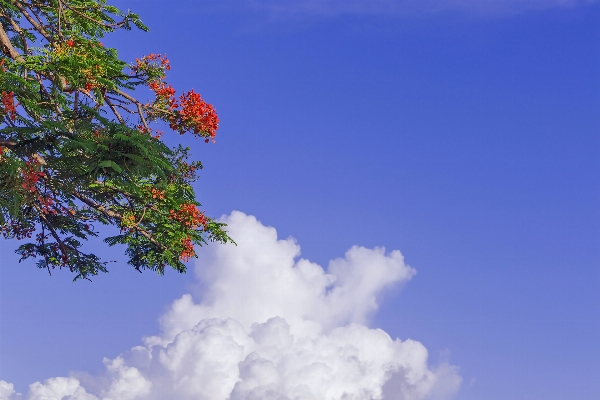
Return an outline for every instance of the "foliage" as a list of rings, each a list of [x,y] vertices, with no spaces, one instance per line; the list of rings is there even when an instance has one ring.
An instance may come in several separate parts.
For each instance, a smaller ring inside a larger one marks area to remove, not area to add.
[[[109,245],[124,244],[132,266],[139,270],[150,269],[162,274],[167,264],[180,272],[186,272],[184,262],[195,256],[194,245],[203,245],[209,241],[230,242],[223,224],[207,217],[200,211],[191,185],[202,163],[189,161],[189,148],[169,148],[160,138],[161,132],[154,127],[163,123],[179,134],[189,133],[209,141],[214,139],[219,121],[214,108],[192,90],[179,96],[164,78],[171,65],[165,56],[153,54],[137,59],[131,66],[119,59],[117,50],[102,46],[101,37],[118,29],[147,29],[138,16],[130,12],[124,13],[100,0],[0,0],[0,98],[0,228],[6,238],[33,239],[16,250],[23,258],[38,258],[37,267],[49,269],[68,267],[79,279],[106,272],[106,264],[96,256],[82,251],[82,241],[99,233],[94,224],[113,225],[120,230],[119,234],[105,239]],[[153,100],[147,103],[137,100],[132,93],[139,88],[147,88]]]

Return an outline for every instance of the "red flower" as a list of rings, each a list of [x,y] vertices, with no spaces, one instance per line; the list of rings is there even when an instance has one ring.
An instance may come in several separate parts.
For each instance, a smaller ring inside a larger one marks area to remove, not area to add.
[[[178,116],[172,117],[170,123],[171,128],[178,131],[182,134],[189,130],[197,135],[206,136],[213,138],[216,136],[216,131],[218,127],[219,120],[216,111],[212,105],[205,102],[200,95],[193,90],[180,96],[180,101],[181,109]]]
[[[176,212],[173,210],[170,211],[170,218],[181,223],[187,227],[193,229],[195,229],[201,226],[205,227],[208,223],[208,218],[200,211],[197,208],[194,204],[186,203],[181,205],[178,211]]]
[[[22,187],[27,191],[32,192],[32,193],[36,191],[36,185],[40,179],[47,175],[43,172],[37,170],[39,164],[31,161],[27,161],[25,169],[21,171],[22,176],[23,180]]]
[[[131,68],[135,72],[141,71],[146,72],[151,68],[156,68],[160,66],[160,68],[164,68],[164,70],[171,70],[170,63],[166,55],[150,54],[141,58],[142,59],[136,58],[136,64]]]
[[[163,82],[154,81],[149,83],[149,88],[154,91],[158,101],[167,102],[171,111],[178,106],[174,98],[175,93],[175,89],[170,85],[168,85]]]
[[[66,42],[69,47],[74,47],[75,43],[73,40],[69,40]]]
[[[4,113],[8,114],[9,118],[13,121],[15,120],[17,114],[16,109],[17,104],[15,104],[14,99],[14,92],[8,92],[2,91],[1,96],[2,106]]]

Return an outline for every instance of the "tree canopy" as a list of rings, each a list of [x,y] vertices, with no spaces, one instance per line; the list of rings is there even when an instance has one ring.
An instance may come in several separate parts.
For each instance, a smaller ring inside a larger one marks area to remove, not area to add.
[[[152,54],[141,57],[130,64],[120,59],[116,49],[105,47],[101,41],[104,35],[118,29],[147,28],[135,13],[121,11],[102,0],[0,0],[0,229],[5,237],[28,241],[16,249],[21,259],[36,258],[39,269],[67,268],[76,275],[74,279],[85,278],[107,271],[106,262],[82,248],[87,238],[99,235],[99,223],[115,227],[115,235],[103,239],[109,245],[125,244],[130,264],[138,270],[149,269],[163,274],[166,266],[185,273],[185,262],[196,255],[194,247],[212,241],[225,243],[230,241],[223,224],[204,215],[191,185],[202,165],[199,161],[190,161],[190,149],[179,146],[171,149],[161,138],[163,127],[179,134],[192,134],[207,141],[214,141],[219,121],[215,109],[193,90],[177,95],[175,89],[164,80],[170,65],[165,55]],[[139,89],[146,89],[147,102],[139,100]]]

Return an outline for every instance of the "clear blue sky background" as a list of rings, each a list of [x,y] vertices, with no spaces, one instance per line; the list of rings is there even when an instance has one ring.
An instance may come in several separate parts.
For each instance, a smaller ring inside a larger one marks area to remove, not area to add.
[[[189,141],[206,166],[196,187],[207,213],[216,216],[239,209],[278,229],[280,236],[297,238],[305,257],[324,265],[354,245],[401,250],[418,274],[403,290],[389,294],[371,326],[384,328],[392,337],[412,338],[425,344],[434,363],[441,357],[460,367],[464,383],[457,399],[597,399],[600,392],[600,8],[598,3],[530,10],[522,5],[536,2],[496,0],[485,4],[512,4],[512,13],[501,7],[450,7],[443,11],[407,10],[405,1],[354,2],[350,9],[332,1],[329,8],[306,9],[302,0],[237,2],[119,0],[115,4],[139,12],[152,31],[120,33],[104,41],[128,60],[153,52],[167,53],[174,67],[168,80],[181,90],[193,87],[216,107],[222,122],[216,146]],[[185,292],[191,276],[139,274],[124,265],[121,248],[92,247],[112,263],[109,274],[88,282],[71,283],[68,272],[49,276],[30,262],[20,264],[12,251],[17,243],[0,239],[0,378],[13,383],[23,393],[29,383],[77,370],[100,372],[102,357],[113,357],[139,343],[141,337],[157,333],[157,318],[171,301]]]

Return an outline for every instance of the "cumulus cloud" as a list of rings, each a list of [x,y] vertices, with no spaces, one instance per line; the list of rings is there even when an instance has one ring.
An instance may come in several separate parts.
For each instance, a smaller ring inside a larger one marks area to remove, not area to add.
[[[313,330],[318,334],[320,330],[344,325],[352,322],[365,323],[369,315],[377,309],[377,295],[387,288],[407,281],[417,272],[405,264],[402,254],[396,250],[386,255],[383,248],[368,249],[355,246],[348,251],[343,259],[331,260],[327,272],[320,266],[305,259],[295,260],[301,251],[294,239],[278,240],[276,230],[262,225],[255,218],[235,211],[227,220],[232,237],[236,238],[237,246],[216,246],[197,263],[196,273],[200,282],[199,292],[201,301],[196,305],[189,294],[174,302],[172,308],[161,320],[165,338],[170,340],[180,331],[191,328],[199,321],[206,318],[233,318],[248,329],[255,322],[263,322],[271,317],[278,316],[287,320],[298,333]]]
[[[46,380],[44,383],[37,382],[30,385],[28,396],[28,399],[37,400],[96,400],[96,397],[86,392],[77,379],[70,377],[59,377]]]
[[[559,7],[572,7],[596,3],[598,0],[292,0],[284,2],[277,0],[253,0],[252,3],[255,8],[268,11],[272,17],[285,17],[303,15],[319,15],[323,16],[345,14],[401,14],[427,12],[437,12],[447,10],[460,10],[484,14],[513,13],[526,11]]]
[[[13,384],[7,382],[2,380],[0,380],[0,400],[8,400],[14,396],[16,394],[14,388]]]
[[[160,320],[162,334],[144,339],[144,345],[136,347],[111,360],[105,359],[105,373],[101,376],[78,374],[68,378],[54,378],[30,385],[27,400],[107,400],[162,399],[169,398],[203,400],[377,400],[450,399],[462,383],[457,368],[446,363],[433,368],[429,366],[427,349],[418,341],[393,339],[384,330],[368,328],[369,317],[377,310],[380,296],[385,290],[407,282],[416,274],[415,270],[407,265],[399,251],[386,252],[383,248],[352,247],[343,258],[332,260],[326,269],[305,259],[298,259],[301,250],[294,239],[278,239],[274,228],[264,226],[253,217],[237,211],[224,219],[238,245],[210,246],[196,265],[198,284],[194,292],[174,301],[169,310]],[[0,380],[0,400],[16,399],[12,386]]]

